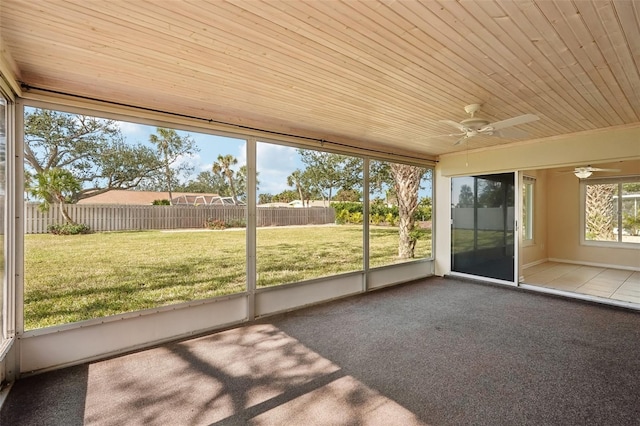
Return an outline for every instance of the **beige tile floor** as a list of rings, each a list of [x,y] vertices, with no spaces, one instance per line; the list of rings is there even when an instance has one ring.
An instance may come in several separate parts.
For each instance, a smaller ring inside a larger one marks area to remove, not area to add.
[[[524,283],[567,291],[636,303],[640,304],[640,272],[625,270],[551,262],[546,262],[523,269]]]

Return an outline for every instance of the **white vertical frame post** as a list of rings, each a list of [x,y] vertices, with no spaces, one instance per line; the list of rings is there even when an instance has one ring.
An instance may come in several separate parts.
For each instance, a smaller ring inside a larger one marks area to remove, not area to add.
[[[16,102],[15,132],[14,168],[15,178],[13,188],[15,196],[14,222],[15,234],[14,246],[15,248],[14,278],[15,282],[15,326],[16,336],[19,337],[24,331],[24,200],[23,200],[24,188],[24,104],[21,99]]]
[[[363,275],[363,290],[365,293],[368,289],[367,279],[369,271],[369,252],[370,254],[369,243],[370,238],[369,229],[370,229],[369,218],[370,203],[369,196],[369,166],[370,162],[369,158],[363,158],[363,193],[362,197],[363,215],[363,268],[365,273]]]
[[[15,154],[16,127],[15,98],[10,88],[0,74],[0,94],[6,102],[5,109],[5,176],[4,231],[4,274],[2,286],[2,326],[0,342],[0,381],[13,382],[17,377],[18,367],[16,354],[15,323],[15,281],[14,276],[15,272],[16,256],[14,248],[16,229],[14,225],[15,187],[17,177],[14,160]]]
[[[13,193],[12,199],[13,205],[13,215],[7,218],[13,225],[12,237],[14,250],[12,266],[13,270],[11,277],[14,293],[12,297],[14,309],[14,321],[15,338],[13,356],[13,365],[7,365],[11,370],[10,374],[17,378],[21,369],[20,360],[20,337],[24,332],[24,194],[25,183],[24,178],[24,102],[18,98],[15,108],[15,116],[14,143],[12,144],[13,182],[11,189]]]
[[[523,179],[524,173],[521,171],[514,171],[514,189],[516,193],[514,195],[514,280],[513,282],[515,286],[519,286],[519,279],[521,267],[521,260],[519,254],[522,243],[522,234],[521,230],[522,226],[522,216],[523,194],[523,186],[524,184]]]
[[[14,220],[17,202],[23,197],[17,197],[17,179],[23,176],[23,173],[17,174],[16,169],[16,129],[15,103],[10,100],[7,104],[5,150],[5,195],[6,199],[5,206],[4,240],[5,272],[3,307],[4,316],[3,321],[4,328],[3,332],[5,338],[10,339],[14,337],[16,332],[15,326],[16,322],[15,288],[16,254],[15,246],[16,236],[21,230],[16,225]]]
[[[257,170],[257,142],[255,138],[248,138],[246,147],[247,167],[247,212],[246,235],[246,268],[247,290],[248,294],[247,303],[247,319],[250,321],[255,319],[255,297],[257,276],[256,237],[257,218],[256,214]]]

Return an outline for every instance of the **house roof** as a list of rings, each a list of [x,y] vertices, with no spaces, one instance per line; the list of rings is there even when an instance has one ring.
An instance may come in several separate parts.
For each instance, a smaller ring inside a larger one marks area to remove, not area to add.
[[[276,1],[198,2],[156,1],[151,8],[139,1],[81,0],[20,1],[2,0],[0,27],[3,60],[0,69],[14,79],[13,86],[23,97],[36,99],[43,94],[68,94],[198,118],[208,125],[242,133],[256,129],[315,138],[329,148],[334,143],[385,153],[433,159],[445,153],[517,142],[523,138],[483,136],[455,145],[457,129],[440,120],[459,121],[468,117],[463,106],[474,103],[483,104],[478,115],[492,122],[531,113],[541,120],[517,126],[533,140],[620,126],[640,126],[640,3],[636,1],[503,0],[485,1]]]
[[[111,204],[134,205],[150,205],[156,200],[170,199],[168,192],[142,191],[118,190],[111,190],[106,192],[80,200],[77,204]],[[214,197],[220,197],[216,194],[202,194],[179,192],[171,192],[174,199],[184,196],[189,197],[204,196],[209,198]]]

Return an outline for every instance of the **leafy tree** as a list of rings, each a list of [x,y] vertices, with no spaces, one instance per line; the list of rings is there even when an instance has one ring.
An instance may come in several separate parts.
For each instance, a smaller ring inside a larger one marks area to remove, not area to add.
[[[432,199],[429,197],[422,197],[418,203],[418,207],[415,214],[416,220],[420,220],[425,221],[431,220],[432,214]]]
[[[279,202],[288,203],[293,201],[297,199],[298,194],[295,191],[291,190],[285,190],[280,193],[273,196],[273,201],[271,202]]]
[[[218,173],[214,173],[212,166],[212,170],[200,172],[195,179],[190,180],[183,184],[176,185],[175,188],[181,191],[199,193],[214,193],[223,196],[234,196],[227,175],[219,170]],[[237,171],[231,170],[232,176],[232,181],[236,194],[235,200],[242,200],[246,197],[247,179],[247,167],[243,165]],[[258,186],[259,181],[255,182]]]
[[[176,189],[184,192],[203,193],[228,194],[229,192],[227,180],[222,176],[216,175],[211,171],[202,171],[197,175],[195,179],[190,180],[184,184],[176,186]]]
[[[345,189],[350,189],[360,186],[362,181],[362,160],[358,158],[342,155],[312,150],[299,149],[298,152],[302,161],[306,166],[303,174],[304,178],[308,184],[307,189],[312,193],[315,189],[324,200],[331,201],[334,190]]]
[[[238,199],[242,200],[246,200],[246,193],[248,184],[247,173],[247,165],[242,165],[238,170],[235,175],[235,188]],[[258,190],[260,182],[258,178],[260,172],[256,172],[256,190]]]
[[[371,161],[370,164],[369,180],[370,192],[371,194],[378,193],[383,193],[385,197],[384,200],[376,196],[376,202],[380,202],[384,204],[397,204],[393,179],[388,162],[378,161]]]
[[[487,177],[489,178],[478,179],[478,205],[487,208],[504,206],[504,204],[513,206],[514,200],[514,191],[508,189],[514,183],[506,180],[492,180],[496,177]]]
[[[137,187],[144,179],[153,178],[162,168],[162,163],[154,151],[148,146],[126,143],[116,122],[99,118],[44,109],[34,109],[28,108],[25,114],[24,154],[27,171],[34,176],[47,176],[48,172],[56,168],[68,171],[79,184],[67,197],[68,201],[74,203],[81,199],[115,189],[129,189]],[[44,189],[37,191],[39,197],[49,203],[55,203],[55,193],[47,193]],[[34,183],[39,183],[37,178]]]
[[[357,202],[361,201],[362,197],[361,192],[356,190],[350,189],[339,189],[334,198],[335,201],[348,202]]]
[[[161,158],[163,169],[163,179],[167,190],[169,194],[169,201],[172,202],[172,184],[176,176],[181,172],[191,171],[193,169],[186,163],[182,163],[180,166],[171,168],[182,157],[191,155],[197,151],[195,141],[188,136],[181,137],[174,129],[169,129],[158,127],[155,134],[150,135],[150,142],[156,146]]]
[[[304,174],[301,170],[297,169],[290,174],[287,178],[287,185],[295,188],[298,193],[300,202],[305,202],[305,193],[309,193],[304,186],[304,182],[305,178]]]
[[[66,208],[66,204],[71,196],[75,193],[80,190],[80,184],[70,171],[59,168],[53,168],[35,174],[32,178],[27,180],[27,186],[26,188],[30,195],[42,200],[39,206],[40,210],[45,212],[49,210],[51,204],[56,204],[66,223],[76,224],[70,216]]]
[[[468,185],[465,184],[460,187],[460,192],[458,198],[458,202],[456,206],[458,208],[466,208],[474,206],[474,194],[472,188]]]
[[[257,203],[260,204],[268,204],[273,202],[274,198],[273,194],[267,193],[262,193],[258,195],[258,199]]]

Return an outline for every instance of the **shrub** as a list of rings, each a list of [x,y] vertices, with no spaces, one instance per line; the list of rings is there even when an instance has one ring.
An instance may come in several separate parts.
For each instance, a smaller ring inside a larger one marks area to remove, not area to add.
[[[227,227],[224,221],[219,219],[215,219],[209,218],[205,223],[205,227],[207,228],[221,230],[219,229],[224,229]]]
[[[225,224],[227,225],[225,226],[232,228],[246,228],[246,223],[244,219],[233,219],[235,220],[231,220]]]
[[[394,213],[390,212],[385,215],[385,222],[386,222],[391,226],[396,226],[398,221],[398,216],[393,214]]]
[[[370,214],[370,223],[376,225],[380,225],[384,220],[384,215],[378,214],[380,213]]]
[[[157,199],[159,200],[154,200],[152,203],[152,205],[171,205],[170,200],[166,199]]]
[[[423,229],[416,225],[414,225],[413,229],[409,232],[409,236],[411,241],[414,242],[426,236],[428,232],[424,229]]]
[[[355,213],[351,213],[349,217],[349,223],[356,224],[362,224],[363,222],[363,214],[360,212],[353,212]]]
[[[334,208],[336,212],[340,212],[344,210],[348,210],[348,213],[362,212],[362,203],[356,202],[331,202],[330,206]]]
[[[348,209],[344,209],[340,210],[337,210],[336,218],[335,222],[338,224],[344,224],[349,223],[349,219],[350,213]]]
[[[227,222],[219,219],[208,218],[204,225],[206,228],[218,230],[229,228],[246,228],[246,223],[244,219],[234,219]]]
[[[63,224],[49,225],[47,229],[49,233],[56,235],[70,235],[87,234],[91,233],[90,227],[84,224],[68,223]]]

